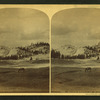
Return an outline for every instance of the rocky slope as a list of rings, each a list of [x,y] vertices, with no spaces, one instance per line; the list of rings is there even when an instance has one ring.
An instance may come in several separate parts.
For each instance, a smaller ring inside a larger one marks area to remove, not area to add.
[[[30,45],[23,47],[24,46],[12,48],[3,46],[0,46],[0,56],[1,60],[2,58],[9,59],[14,59],[12,58],[16,59],[20,59],[29,57],[34,56],[41,55],[41,56],[45,55],[49,55],[49,44],[47,43],[42,42],[34,44],[33,43]]]

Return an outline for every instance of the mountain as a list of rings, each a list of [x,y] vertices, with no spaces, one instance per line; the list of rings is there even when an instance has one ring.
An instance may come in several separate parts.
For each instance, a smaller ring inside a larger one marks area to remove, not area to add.
[[[4,46],[0,46],[0,56],[5,56],[9,54],[9,48]]]
[[[39,55],[46,55],[47,54],[48,56],[49,52],[49,44],[47,43],[42,42],[34,44],[32,43],[31,45],[23,47],[24,46],[12,48],[3,46],[0,46],[0,58],[3,59],[20,59],[29,57]]]
[[[59,49],[55,50],[53,48],[52,53],[53,53],[52,56],[55,55],[61,56],[59,55],[61,55],[63,59],[63,56],[75,56],[73,57],[77,56],[80,56],[88,58],[93,57],[99,56],[100,54],[100,42],[96,45],[89,46],[87,45],[83,47],[79,47],[72,45],[65,45],[60,47]],[[78,57],[76,57],[76,58],[77,58]]]

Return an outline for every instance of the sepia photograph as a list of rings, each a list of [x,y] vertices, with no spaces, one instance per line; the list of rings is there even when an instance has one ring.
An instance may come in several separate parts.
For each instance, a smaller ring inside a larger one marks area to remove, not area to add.
[[[43,12],[35,9],[27,8],[0,8],[0,93],[48,93],[49,91],[49,45],[49,19],[47,15]]]
[[[54,14],[51,20],[51,70],[51,81],[52,93],[100,93],[100,9],[98,8],[71,8],[69,9],[65,9],[58,12]]]
[[[0,94],[6,95],[96,95],[100,95],[100,37],[100,20],[99,22],[100,14],[100,5],[96,5],[92,6],[93,5],[83,5],[85,6],[77,5],[22,5],[1,5],[0,8],[0,66]]]

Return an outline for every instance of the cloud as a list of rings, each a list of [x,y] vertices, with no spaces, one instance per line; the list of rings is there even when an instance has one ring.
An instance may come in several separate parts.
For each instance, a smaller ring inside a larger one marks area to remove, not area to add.
[[[0,41],[0,45],[9,45],[7,46],[21,45],[29,43],[33,41],[33,42],[37,42],[41,40],[41,41],[45,40],[43,41],[49,41],[48,37],[49,35],[49,30],[48,32],[49,26],[49,20],[47,15],[42,12],[38,10],[26,8],[25,9],[19,8],[7,8],[3,9],[0,9],[0,37],[1,37]]]
[[[61,35],[59,36],[63,35],[66,35],[71,33],[72,32],[76,32],[76,31],[75,27],[70,27],[63,24],[61,25],[52,25],[52,30],[51,28],[52,31],[50,32],[54,33],[51,35]]]
[[[26,34],[21,34],[20,38],[21,36],[21,40],[34,40],[43,39],[48,40],[49,38],[49,34],[48,36],[49,30],[46,30],[42,32],[41,30],[38,31],[37,29],[37,31],[32,33]]]
[[[96,39],[94,40],[100,39],[100,30],[99,26],[96,27],[91,29],[89,34],[91,34],[87,37],[90,39]]]
[[[97,44],[100,39],[100,20],[99,22],[100,16],[100,9],[84,8],[80,8],[74,9],[74,8],[72,9],[63,10],[59,12],[58,12],[53,16],[52,21],[52,47],[61,47],[61,45],[72,44],[77,46],[92,45]]]

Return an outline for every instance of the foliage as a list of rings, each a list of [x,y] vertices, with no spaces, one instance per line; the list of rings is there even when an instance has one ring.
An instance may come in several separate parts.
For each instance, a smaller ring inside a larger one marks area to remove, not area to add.
[[[11,59],[15,60],[20,59],[27,57],[31,57],[33,55],[44,54],[48,54],[49,52],[49,44],[44,42],[39,42],[41,43],[37,43],[35,44],[31,43],[31,45],[23,47],[22,46],[18,47],[16,47],[17,53],[17,54],[9,56],[5,56],[4,58],[4,56],[0,56],[0,60],[7,60]]]

